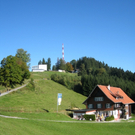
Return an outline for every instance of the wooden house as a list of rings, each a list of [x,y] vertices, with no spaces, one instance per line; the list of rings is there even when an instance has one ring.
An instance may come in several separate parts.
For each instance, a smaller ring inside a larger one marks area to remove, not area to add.
[[[82,114],[81,111],[74,111],[73,115],[75,119],[80,115],[89,114],[96,114],[97,117],[99,117],[101,116],[105,118],[105,117],[113,115],[116,121],[117,120],[121,118],[125,118],[128,119],[131,115],[131,105],[135,103],[131,98],[129,98],[121,88],[113,87],[109,86],[97,85],[92,91],[85,101],[82,103],[86,105],[86,107],[85,112],[84,110]],[[77,114],[79,113],[79,115]]]

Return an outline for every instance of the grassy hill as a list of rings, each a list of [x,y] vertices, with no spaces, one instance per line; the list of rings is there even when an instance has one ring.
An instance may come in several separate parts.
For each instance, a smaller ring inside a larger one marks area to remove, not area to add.
[[[22,89],[7,95],[0,98],[0,109],[2,110],[21,112],[45,112],[47,111],[52,112],[56,112],[57,110],[57,95],[58,93],[62,93],[62,104],[59,106],[58,107],[59,112],[65,112],[65,109],[68,109],[72,107],[85,108],[85,107],[82,103],[86,98],[86,97],[71,90],[70,90],[63,86],[51,80],[50,79],[50,75],[54,73],[52,72],[46,72],[42,73],[32,73],[32,75],[31,75],[34,79],[35,84],[36,88],[35,91],[30,90],[28,87],[22,88]],[[68,74],[71,75],[75,75],[73,74]]]
[[[70,135],[68,134],[77,135],[81,135],[81,134],[85,135],[92,134],[97,135],[101,134],[108,135],[133,135],[135,131],[135,122],[130,122],[124,121],[120,123],[102,123],[98,122],[96,123],[88,121],[89,122],[83,121],[78,121],[74,120],[67,116],[65,110],[71,107],[71,104],[80,108],[85,108],[85,106],[81,103],[87,98],[84,96],[74,92],[59,84],[50,80],[50,75],[55,72],[45,72],[43,73],[33,73],[31,75],[34,79],[35,85],[36,87],[35,92],[28,87],[23,88],[17,91],[4,96],[0,98],[0,115],[16,116],[23,118],[29,118],[27,119],[20,119],[6,118],[0,117],[0,135],[13,135],[17,134],[22,135]],[[57,94],[62,92],[62,104],[58,107],[59,113],[56,113],[57,109]],[[67,74],[72,75],[76,74]],[[135,120],[135,118],[132,119]]]

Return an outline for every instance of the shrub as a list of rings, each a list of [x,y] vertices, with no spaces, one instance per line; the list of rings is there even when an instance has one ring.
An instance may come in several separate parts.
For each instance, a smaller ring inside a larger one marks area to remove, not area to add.
[[[113,116],[106,117],[105,121],[109,121],[114,120],[114,116],[112,115]]]
[[[85,114],[83,117],[86,119],[84,120],[89,120],[92,119],[90,120],[95,121],[95,115],[93,114],[94,115],[89,115]]]
[[[27,86],[30,90],[34,91],[35,90],[35,86],[34,79],[32,77],[31,80],[30,80],[28,85]]]

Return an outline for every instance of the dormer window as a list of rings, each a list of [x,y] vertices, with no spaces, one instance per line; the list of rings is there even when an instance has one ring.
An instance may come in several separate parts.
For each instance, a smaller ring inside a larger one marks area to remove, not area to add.
[[[95,101],[103,101],[103,97],[95,97]]]

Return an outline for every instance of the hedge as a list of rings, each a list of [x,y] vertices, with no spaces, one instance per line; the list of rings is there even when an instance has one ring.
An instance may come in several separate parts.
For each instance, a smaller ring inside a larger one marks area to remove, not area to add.
[[[84,116],[85,120],[89,120],[92,119],[90,120],[95,121],[95,115],[84,115],[83,118]]]
[[[105,121],[109,121],[114,120],[114,116],[113,115],[108,117],[107,118],[106,116]]]

